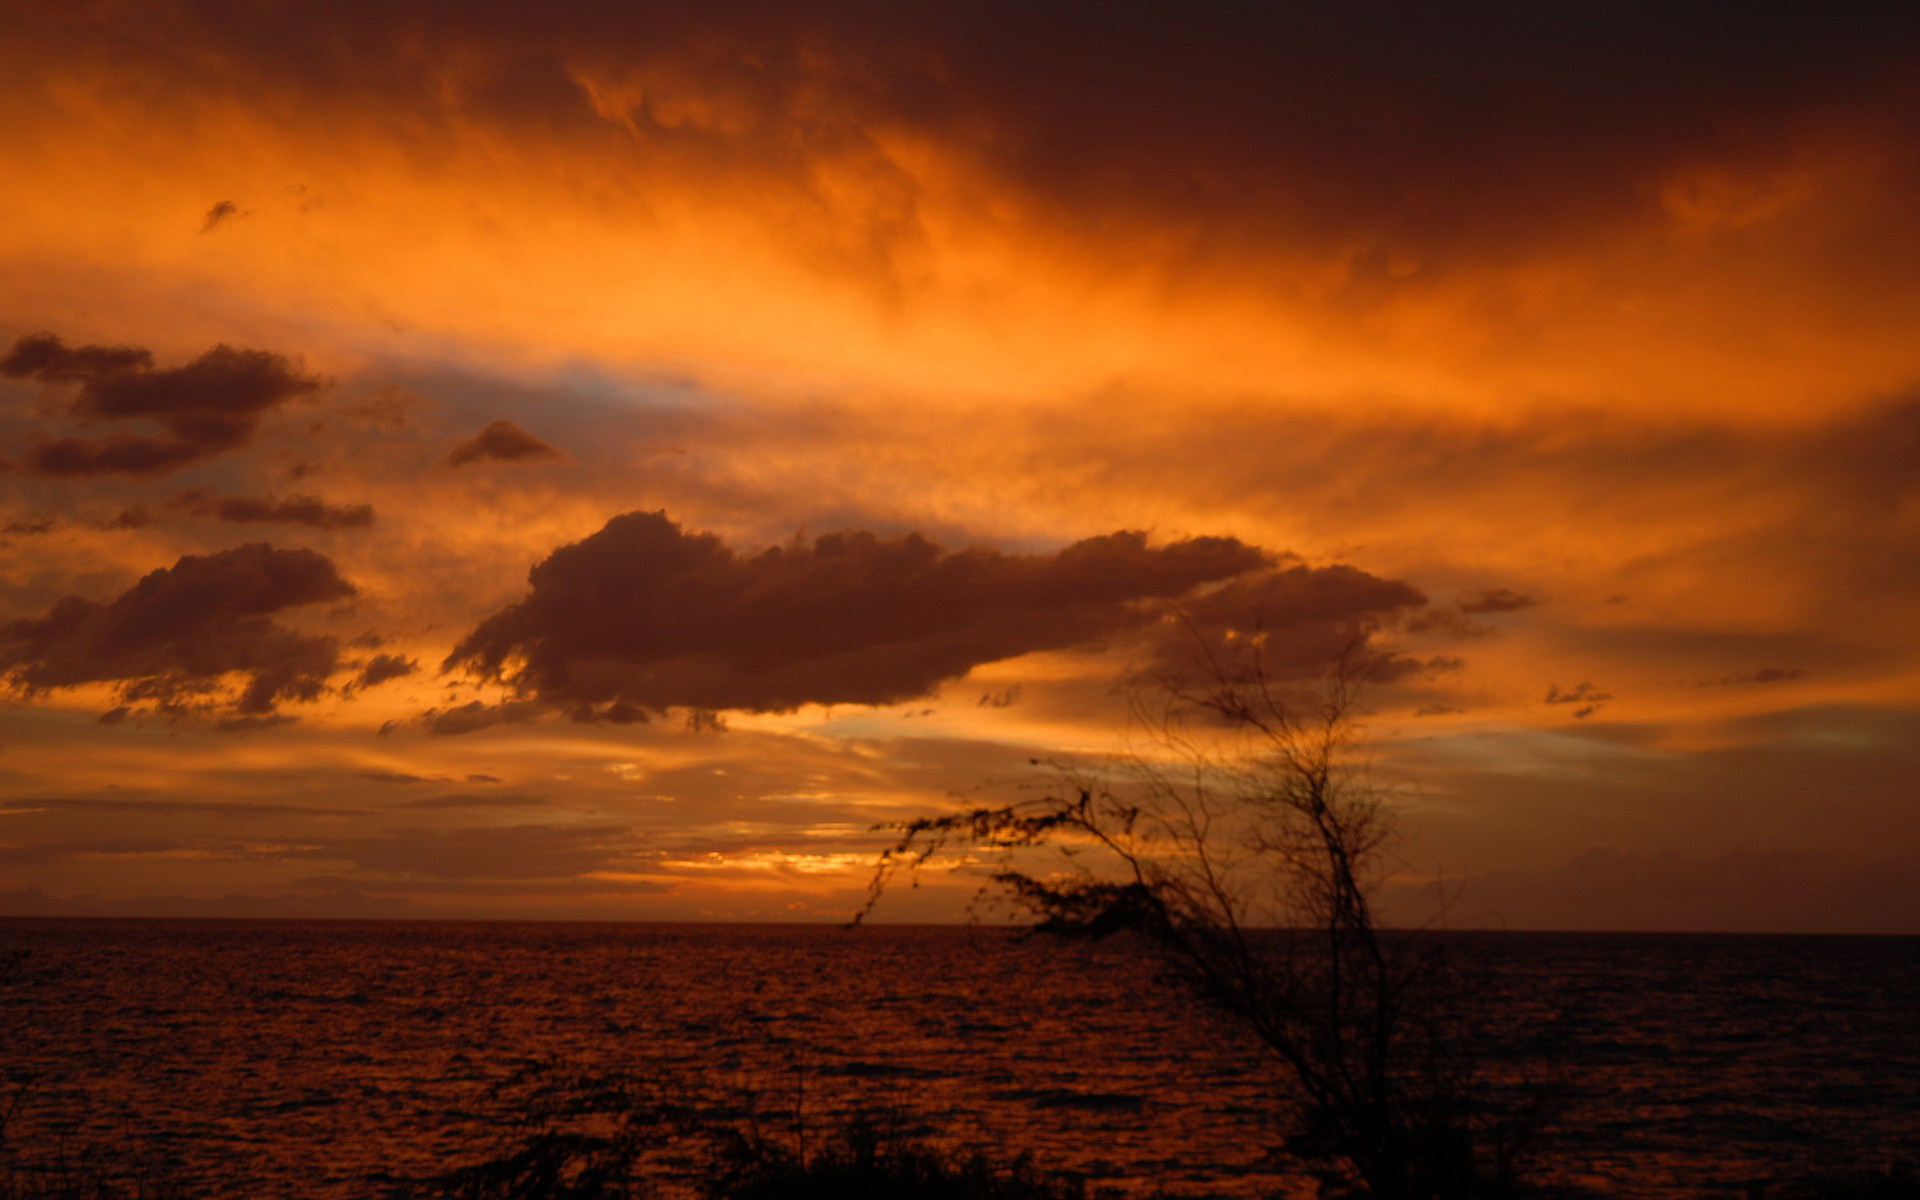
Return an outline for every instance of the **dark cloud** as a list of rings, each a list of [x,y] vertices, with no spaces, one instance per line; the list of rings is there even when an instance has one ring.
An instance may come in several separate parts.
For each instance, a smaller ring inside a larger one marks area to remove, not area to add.
[[[70,595],[58,601],[45,615],[0,625],[0,671],[12,686],[29,694],[93,683],[115,683],[125,704],[152,703],[163,712],[210,711],[230,703],[238,719],[270,717],[281,701],[315,699],[340,667],[337,643],[331,637],[304,635],[277,623],[272,613],[354,595],[328,558],[308,549],[281,550],[264,544],[252,544],[208,555],[182,557],[174,566],[155,570],[119,596],[104,603]],[[244,676],[244,685],[230,701],[222,698],[228,675]]]
[[[1504,613],[1535,606],[1540,602],[1535,597],[1503,588],[1484,590],[1475,596],[1461,601],[1458,606],[1461,612],[1471,614]]]
[[[1198,253],[1223,253],[1270,230],[1364,247],[1486,255],[1524,233],[1657,206],[1660,179],[1677,165],[1788,161],[1796,140],[1834,126],[1889,146],[1913,145],[1920,100],[1909,87],[1920,20],[1912,5],[1625,1],[1604,4],[1464,3],[1093,5],[1015,0],[895,5],[850,0],[792,6],[773,0],[612,5],[580,0],[525,10],[428,0],[396,5],[362,0],[259,14],[201,3],[126,28],[113,62],[134,58],[154,73],[193,71],[192,86],[294,93],[284,111],[333,115],[346,95],[388,118],[395,137],[440,142],[489,124],[600,148],[609,173],[625,163],[697,168],[714,183],[744,174],[807,201],[825,189],[811,173],[821,159],[871,162],[870,178],[891,185],[887,203],[848,238],[912,237],[917,194],[908,169],[886,157],[881,129],[914,144],[951,145],[1029,201],[1100,237],[1131,210],[1163,224]],[[458,70],[421,70],[422,40],[438,46]]]
[[[1374,643],[1374,635],[1397,616],[1425,606],[1425,596],[1406,582],[1381,578],[1345,564],[1318,568],[1297,565],[1244,576],[1180,604],[1177,618],[1159,621],[1152,636],[1152,658],[1142,674],[1177,681],[1196,676],[1214,683],[1255,671],[1273,681],[1317,679],[1333,665],[1358,654],[1364,657],[1369,678],[1384,680],[1431,669],[1447,669],[1447,659],[1424,665],[1395,655]]]
[[[437,780],[440,778],[409,773],[380,770],[361,771],[361,777],[377,782],[400,784],[412,784]]]
[[[1736,686],[1794,681],[1805,678],[1807,674],[1806,670],[1794,668],[1764,667],[1754,671],[1736,674],[1722,678],[1716,682],[1723,686]]]
[[[298,525],[321,529],[370,527],[375,517],[370,505],[333,505],[311,495],[295,495],[285,498],[219,495],[209,489],[199,488],[178,493],[168,503],[169,508],[234,524],[260,523]]]
[[[393,654],[378,654],[369,660],[355,678],[355,685],[362,688],[374,686],[380,683],[414,674],[419,668],[416,660]]]
[[[229,200],[222,200],[211,207],[206,214],[201,231],[203,234],[212,232],[225,220],[238,214],[239,210],[236,204]]]
[[[1579,703],[1594,704],[1611,699],[1611,695],[1600,690],[1590,683],[1583,681],[1570,690],[1563,690],[1556,684],[1550,685],[1542,703],[1550,705],[1558,705]]]
[[[502,419],[490,423],[472,437],[457,444],[443,460],[449,465],[459,466],[485,460],[510,462],[561,457],[558,450],[509,421]]]
[[[536,796],[511,793],[450,793],[403,802],[399,807],[426,810],[488,808],[519,808],[544,806],[549,802]]]
[[[428,710],[421,718],[428,733],[437,736],[451,736],[473,732],[499,724],[524,724],[535,720],[545,713],[546,705],[536,701],[517,700],[490,705],[476,700],[456,707]],[[637,713],[631,719],[640,719]],[[391,732],[384,727],[382,732]]]
[[[78,387],[67,407],[68,414],[84,423],[139,420],[161,425],[163,434],[113,433],[89,437],[60,437],[42,440],[29,449],[27,468],[45,475],[163,474],[241,447],[251,440],[263,415],[288,401],[317,392],[321,383],[278,354],[218,345],[183,367],[156,369],[149,351],[137,347],[69,346],[50,333],[21,337],[0,363],[0,376],[35,379],[59,388]]]
[[[579,543],[562,547],[532,569],[527,599],[488,618],[457,646],[445,665],[506,682],[524,696],[567,709],[576,719],[633,720],[667,708],[779,711],[810,703],[882,704],[919,696],[985,662],[1095,641],[1147,623],[1162,603],[1264,566],[1267,554],[1230,538],[1198,538],[1150,549],[1143,534],[1125,532],[1084,540],[1048,556],[1007,555],[985,547],[949,552],[917,535],[884,538],[863,531],[833,534],[741,557],[710,535],[689,533],[661,513],[629,513]]]

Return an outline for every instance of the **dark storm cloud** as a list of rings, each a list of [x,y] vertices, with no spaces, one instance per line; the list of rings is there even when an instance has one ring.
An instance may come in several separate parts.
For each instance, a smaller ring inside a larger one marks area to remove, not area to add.
[[[226,3],[187,4],[177,18],[122,22],[121,39],[152,38],[147,69],[211,71],[233,87],[293,92],[328,113],[348,98],[389,117],[396,134],[434,141],[490,124],[639,154],[717,179],[746,172],[805,194],[819,188],[809,169],[821,157],[871,162],[874,178],[905,175],[884,151],[888,133],[950,146],[1095,235],[1129,210],[1174,229],[1196,254],[1225,253],[1251,238],[1358,236],[1363,247],[1494,253],[1530,225],[1554,228],[1658,205],[1659,178],[1675,166],[1705,162],[1738,167],[1784,158],[1795,138],[1826,125],[1865,134],[1886,146],[1915,145],[1920,99],[1909,85],[1920,34],[1920,10],[1901,4],[1826,5],[1803,0],[1544,4],[1523,0],[1337,4],[973,2],[905,5],[853,0],[791,6],[776,0],[478,7],[446,0],[360,2],[257,11]],[[911,237],[915,188],[895,179],[901,195],[864,235]],[[588,82],[631,79],[630,98],[589,97]]]
[[[68,595],[42,616],[0,624],[0,671],[11,686],[29,694],[93,683],[118,683],[121,700],[131,704],[147,702],[166,712],[214,709],[224,675],[239,674],[247,681],[231,705],[240,719],[270,717],[281,700],[313,700],[340,666],[337,643],[330,637],[303,635],[274,621],[272,613],[354,595],[328,558],[306,549],[282,550],[263,544],[251,544],[205,556],[185,555],[174,566],[153,571],[122,594],[104,603]]]
[[[485,460],[510,462],[561,457],[558,450],[508,420],[500,419],[490,423],[472,437],[457,444],[446,457],[445,462],[453,467]]]
[[[317,392],[321,383],[278,354],[218,345],[182,367],[154,368],[151,353],[138,347],[68,346],[51,333],[21,337],[0,363],[0,376],[39,381],[59,389],[74,389],[66,413],[83,423],[138,420],[160,425],[164,433],[112,433],[88,437],[67,436],[42,440],[28,450],[27,469],[45,475],[163,474],[241,447],[251,440],[263,416],[288,401]]]
[[[915,534],[888,538],[854,530],[738,556],[711,535],[688,533],[662,513],[628,513],[583,541],[560,548],[530,572],[531,595],[483,622],[458,645],[445,665],[507,682],[524,696],[567,709],[578,719],[631,720],[668,708],[779,711],[810,703],[884,704],[925,694],[980,664],[1031,652],[1085,644],[1143,625],[1155,616],[1153,601],[1169,601],[1266,565],[1265,552],[1229,538],[1198,538],[1150,549],[1143,534],[1125,532],[1084,540],[1048,556],[1010,555],[982,547],[950,552]]]

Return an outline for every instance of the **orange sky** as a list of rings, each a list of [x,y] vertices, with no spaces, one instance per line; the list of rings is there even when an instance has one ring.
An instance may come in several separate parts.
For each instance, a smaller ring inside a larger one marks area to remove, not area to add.
[[[1371,758],[1403,813],[1399,912],[1444,878],[1455,922],[1512,927],[1920,931],[1920,644],[1920,236],[1920,18],[1903,6],[1435,5],[1360,9],[1029,5],[566,5],[523,15],[428,2],[276,8],[135,2],[27,6],[0,51],[0,479],[0,912],[844,919],[861,900],[875,824],[1018,786],[1031,756],[1110,754],[1125,731],[1117,680],[1168,652],[1157,616],[1269,598],[1275,643],[1304,665],[1358,631],[1415,665],[1368,695]],[[889,899],[881,917],[957,919],[972,883],[964,877]]]

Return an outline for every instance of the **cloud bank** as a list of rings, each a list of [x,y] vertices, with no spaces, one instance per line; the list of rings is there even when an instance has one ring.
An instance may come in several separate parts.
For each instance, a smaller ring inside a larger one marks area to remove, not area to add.
[[[85,437],[67,436],[41,440],[30,448],[25,464],[30,471],[50,476],[163,475],[243,446],[252,439],[263,415],[287,402],[317,392],[321,383],[278,354],[217,345],[185,366],[154,368],[150,351],[133,346],[68,346],[53,334],[43,333],[20,338],[0,363],[0,376],[34,380],[74,393],[66,406],[66,414],[84,424],[138,420],[160,425],[164,433],[112,433]]]
[[[313,551],[251,544],[212,554],[183,556],[171,567],[154,570],[117,597],[103,603],[69,594],[41,616],[0,624],[0,674],[13,688],[28,694],[100,683],[116,684],[124,705],[149,703],[163,713],[229,712],[245,719],[271,716],[281,702],[315,700],[342,664],[334,638],[299,633],[275,621],[274,613],[352,596],[354,591],[325,556]],[[225,679],[238,675],[243,681],[237,693],[229,695]]]
[[[689,532],[660,512],[624,514],[580,543],[562,547],[530,571],[530,596],[480,623],[455,649],[445,665],[506,682],[518,692],[587,719],[634,720],[670,708],[775,712],[809,704],[882,704],[922,696],[978,665],[1036,651],[1083,645],[1144,624],[1158,615],[1150,602],[1170,600],[1266,566],[1268,554],[1231,538],[1196,538],[1151,548],[1141,533],[1123,532],[1079,541],[1052,555],[1012,555],[981,547],[951,552],[915,534],[888,538],[855,530],[739,556],[710,535]]]

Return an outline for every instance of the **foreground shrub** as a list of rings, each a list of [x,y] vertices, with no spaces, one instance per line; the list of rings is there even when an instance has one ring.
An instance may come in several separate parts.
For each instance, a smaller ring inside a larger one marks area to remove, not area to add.
[[[1036,1169],[1026,1157],[1000,1162],[978,1153],[945,1154],[902,1132],[898,1124],[860,1115],[848,1122],[828,1144],[810,1153],[735,1132],[720,1147],[704,1190],[707,1200],[1087,1200],[1094,1195],[1078,1177]]]

